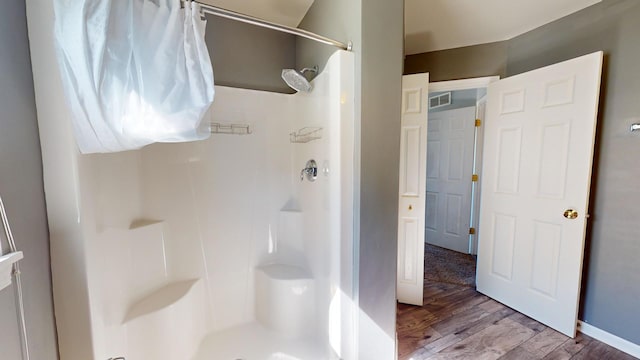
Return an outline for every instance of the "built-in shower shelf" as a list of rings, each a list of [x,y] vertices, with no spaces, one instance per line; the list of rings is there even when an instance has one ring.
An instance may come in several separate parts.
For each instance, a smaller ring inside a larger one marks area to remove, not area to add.
[[[129,230],[132,230],[146,227],[151,226],[158,224],[162,224],[164,222],[161,220],[148,219],[140,218],[142,219],[138,219],[134,220],[130,223]]]
[[[281,209],[280,211],[281,213],[290,214],[301,214],[302,212],[302,210],[298,209]]]
[[[307,143],[314,140],[321,139],[322,137],[322,132],[323,128],[319,127],[305,127],[291,133],[290,134],[290,143]]]
[[[171,283],[148,295],[132,305],[128,310],[124,322],[127,323],[143,316],[159,312],[159,311],[170,308],[170,307],[188,295],[193,286],[197,283],[197,279],[189,280]]]
[[[127,359],[193,359],[201,340],[207,332],[208,308],[205,286],[203,280],[193,279],[166,283],[162,287],[142,297],[129,307],[120,330],[126,336],[127,350]],[[136,272],[132,272],[130,276],[136,276]]]
[[[216,123],[212,122],[210,125],[212,135],[213,134],[240,135],[248,135],[252,133],[250,125],[244,124],[230,124]]]

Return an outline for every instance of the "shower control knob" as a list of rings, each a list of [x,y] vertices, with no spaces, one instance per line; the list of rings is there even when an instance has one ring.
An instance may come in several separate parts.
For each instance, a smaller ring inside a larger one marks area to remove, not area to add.
[[[301,170],[300,176],[300,180],[303,181],[305,177],[306,177],[308,181],[312,182],[316,180],[318,176],[318,168],[317,164],[315,160],[312,159],[307,161],[306,166],[306,167]]]

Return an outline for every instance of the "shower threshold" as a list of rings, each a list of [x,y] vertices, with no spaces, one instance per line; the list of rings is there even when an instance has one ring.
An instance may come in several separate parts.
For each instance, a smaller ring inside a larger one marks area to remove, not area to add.
[[[311,339],[288,339],[256,322],[254,322],[221,331],[209,334],[203,341],[197,354],[192,360],[295,360],[324,360],[331,359],[327,349]]]

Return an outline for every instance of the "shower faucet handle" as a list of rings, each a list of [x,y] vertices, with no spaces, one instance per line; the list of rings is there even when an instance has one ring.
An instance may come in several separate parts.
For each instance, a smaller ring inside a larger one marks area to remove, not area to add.
[[[318,173],[318,169],[317,164],[315,160],[312,159],[308,161],[307,160],[306,167],[301,170],[300,176],[300,180],[303,181],[306,175],[308,181],[312,182],[316,180],[317,178]]]

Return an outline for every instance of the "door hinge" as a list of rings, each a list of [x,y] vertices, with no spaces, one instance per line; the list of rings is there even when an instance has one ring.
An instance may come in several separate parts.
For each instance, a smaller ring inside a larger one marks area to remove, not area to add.
[[[479,176],[477,174],[473,174],[472,177],[472,182],[477,182],[479,180]]]
[[[478,119],[476,119],[475,122],[475,127],[480,127],[482,123],[482,120]]]
[[[469,234],[471,235],[475,235],[476,233],[476,229],[472,227],[469,229]]]

